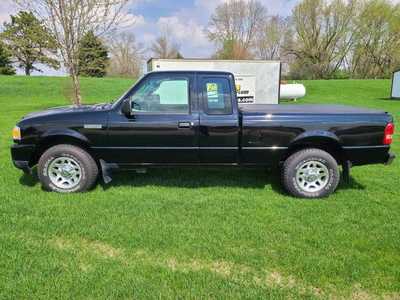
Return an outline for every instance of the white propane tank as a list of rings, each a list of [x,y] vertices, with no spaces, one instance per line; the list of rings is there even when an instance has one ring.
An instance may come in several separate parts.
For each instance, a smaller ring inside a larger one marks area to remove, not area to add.
[[[281,84],[280,87],[280,99],[296,99],[304,97],[306,94],[306,90],[304,85],[302,84]]]

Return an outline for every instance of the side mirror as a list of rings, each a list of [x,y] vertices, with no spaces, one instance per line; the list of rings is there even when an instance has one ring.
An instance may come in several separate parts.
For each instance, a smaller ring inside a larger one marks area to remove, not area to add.
[[[129,100],[125,100],[122,105],[122,110],[121,108],[122,113],[128,117],[131,117],[132,115],[131,101]]]

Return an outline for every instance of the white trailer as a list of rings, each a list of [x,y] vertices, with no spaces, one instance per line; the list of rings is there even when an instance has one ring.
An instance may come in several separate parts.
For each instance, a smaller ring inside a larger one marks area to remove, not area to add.
[[[392,77],[391,94],[391,98],[394,99],[400,99],[400,69],[394,71]]]
[[[226,71],[235,74],[236,87],[239,103],[246,104],[275,104],[279,103],[280,93],[280,81],[281,63],[278,61],[254,60],[220,60],[198,59],[159,59],[151,58],[147,63],[147,71],[174,70],[201,70]]]

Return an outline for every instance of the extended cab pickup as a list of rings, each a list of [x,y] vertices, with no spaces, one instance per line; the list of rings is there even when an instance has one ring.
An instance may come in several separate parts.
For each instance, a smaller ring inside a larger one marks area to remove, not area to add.
[[[28,115],[21,120],[13,130],[14,144],[11,149],[13,162],[17,168],[30,172],[33,166],[38,165],[38,175],[45,189],[61,192],[75,192],[88,190],[93,186],[100,174],[106,182],[111,180],[111,169],[138,169],[153,166],[239,166],[280,167],[283,183],[288,192],[297,197],[312,198],[327,196],[337,188],[340,178],[338,165],[342,165],[345,176],[351,166],[370,164],[388,164],[395,158],[389,151],[394,129],[393,119],[388,113],[375,110],[332,105],[251,105],[238,107],[233,74],[224,72],[188,71],[150,72],[142,78],[115,103],[87,106],[55,108]]]

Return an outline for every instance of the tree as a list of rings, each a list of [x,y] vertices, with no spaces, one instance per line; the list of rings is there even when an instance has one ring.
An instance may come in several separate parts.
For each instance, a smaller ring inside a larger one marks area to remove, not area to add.
[[[184,57],[178,50],[176,57],[174,58],[179,59],[184,59]]]
[[[291,68],[292,73],[300,72],[301,76],[308,78],[328,78],[342,67],[346,57],[350,50],[354,41],[352,22],[355,12],[355,2],[352,0],[304,0],[295,7],[292,15],[294,30],[294,43],[289,52],[295,56],[295,61]]]
[[[179,44],[175,43],[169,38],[171,35],[168,29],[163,34],[154,41],[151,46],[151,50],[154,56],[158,58],[168,58],[173,59],[178,58],[182,58],[182,56],[179,51]]]
[[[59,47],[59,52],[61,59],[71,78],[74,92],[73,101],[76,105],[80,105],[82,101],[78,74],[79,70],[79,44],[82,39],[88,32],[92,31],[98,36],[104,35],[114,29],[116,25],[123,21],[124,15],[122,11],[128,0],[13,0],[22,7],[32,12],[38,19],[43,20],[46,27],[55,38]]]
[[[93,31],[89,31],[82,39],[79,45],[79,67],[78,74],[82,76],[97,77],[104,77],[106,74],[106,70],[108,63],[108,52],[106,47],[103,42],[100,38],[96,37]]]
[[[1,42],[0,43],[0,74],[3,75],[15,75],[15,70],[11,62],[11,56],[8,50],[5,45]]]
[[[247,1],[243,0],[230,0],[230,1],[220,4],[212,15],[210,19],[207,31],[209,39],[215,43],[219,49],[217,52],[217,56],[221,56],[225,58],[236,59],[247,58],[251,56],[250,51],[251,48],[254,43],[257,30],[266,15],[266,9],[261,3],[255,0],[251,0]]]
[[[256,56],[261,59],[270,60],[277,60],[282,59],[285,53],[286,48],[290,47],[289,43],[291,36],[290,26],[289,19],[281,17],[277,15],[275,16],[270,16],[263,20],[259,29],[256,34],[255,43]]]
[[[56,69],[59,68],[59,62],[53,57],[57,50],[57,44],[54,38],[38,19],[30,12],[20,11],[16,16],[11,15],[11,23],[4,23],[4,30],[1,34],[2,39],[8,46],[13,56],[19,64],[19,67],[24,69],[27,76],[29,76],[32,70],[41,71],[34,65],[38,63],[44,64]]]
[[[249,49],[243,47],[243,45],[239,42],[235,40],[229,40],[229,39],[224,41],[222,47],[218,50],[214,56],[217,59],[251,59],[253,56]]]
[[[109,75],[114,76],[130,77],[137,78],[141,74],[142,68],[142,62],[144,58],[144,50],[142,45],[136,42],[134,34],[128,33],[123,33],[111,38],[108,42],[109,47],[110,51],[110,61],[107,72]]]
[[[400,63],[400,6],[392,4],[390,1],[382,0],[371,0],[366,2],[362,3],[359,14],[356,18],[355,35],[355,44],[349,64],[353,76],[359,78],[380,78],[389,77],[391,73]]]

